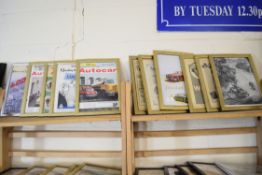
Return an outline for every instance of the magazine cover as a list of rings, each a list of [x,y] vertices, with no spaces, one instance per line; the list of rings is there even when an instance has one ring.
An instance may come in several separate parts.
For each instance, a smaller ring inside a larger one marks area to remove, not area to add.
[[[74,63],[59,63],[57,66],[57,71],[56,82],[55,91],[54,108],[54,112],[75,112],[75,108],[76,88],[76,64]]]
[[[52,83],[54,70],[54,66],[53,64],[49,64],[48,67],[48,71],[46,81],[45,93],[44,104],[44,113],[49,113],[50,111],[51,94],[52,90]]]
[[[40,99],[43,82],[45,68],[44,64],[33,64],[32,67],[31,71],[27,97],[25,113],[33,113],[40,112],[40,103],[41,97]]]
[[[2,111],[2,115],[16,115],[20,114],[21,110],[22,101],[24,93],[25,81],[26,83],[27,68],[28,64],[14,64],[11,69],[10,75],[9,76],[9,80],[6,93],[5,99]]]
[[[79,112],[85,112],[104,109],[109,110],[119,109],[118,92],[118,75],[117,64],[114,62],[96,62],[92,63],[80,63],[80,77]]]

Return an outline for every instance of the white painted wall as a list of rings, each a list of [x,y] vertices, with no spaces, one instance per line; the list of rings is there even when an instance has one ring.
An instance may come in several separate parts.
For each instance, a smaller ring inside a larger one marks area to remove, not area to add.
[[[197,53],[252,53],[261,78],[262,72],[262,33],[242,32],[172,32],[156,32],[156,0],[150,0],[35,0],[0,0],[0,62],[21,62],[45,60],[58,60],[82,58],[109,58],[116,57],[121,59],[123,79],[129,80],[128,55],[151,54],[154,49],[186,51]],[[234,136],[215,136],[182,138],[140,139],[135,143],[138,150],[151,149],[200,148],[226,146],[249,146],[256,145],[255,136],[250,134]],[[111,139],[105,138],[93,139],[54,139],[49,139],[15,139],[13,148],[34,149],[54,149],[58,148],[74,150],[101,149],[108,149],[117,150],[121,148],[121,139]],[[239,120],[224,120],[164,122],[153,122],[140,124],[139,129],[145,128],[150,130],[167,129],[186,129],[197,128],[254,126],[256,122],[252,119],[243,119]],[[146,158],[137,159],[137,166],[157,166],[184,162],[186,160],[196,160],[219,161],[235,163],[254,163],[257,157],[253,154],[238,154],[236,155],[210,155],[206,156]],[[67,129],[90,130],[98,129],[105,130],[119,130],[121,125],[117,122],[98,123],[43,126],[39,129]],[[80,162],[84,159],[54,159],[15,158],[12,162],[16,165],[23,164],[58,162]],[[121,159],[85,159],[94,163],[120,166]],[[40,127],[24,127],[21,129],[36,129]]]

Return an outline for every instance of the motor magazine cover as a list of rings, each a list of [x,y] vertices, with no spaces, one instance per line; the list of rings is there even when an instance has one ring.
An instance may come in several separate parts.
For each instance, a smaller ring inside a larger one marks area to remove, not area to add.
[[[58,64],[57,67],[57,73],[56,82],[55,93],[54,108],[54,112],[75,112],[75,108],[76,88],[76,64],[74,63],[64,63],[62,64]]]
[[[104,110],[115,110],[119,109],[118,92],[118,75],[117,64],[114,62],[96,62],[92,63],[80,63],[80,78],[79,111],[84,112]]]
[[[45,67],[43,64],[35,64],[37,65],[32,65],[32,70],[31,70],[29,86],[28,93],[27,97],[26,108],[25,112],[28,113],[40,112],[40,99],[43,82]]]
[[[5,97],[5,101],[3,106],[2,115],[18,115],[21,111],[22,100],[23,98],[25,85],[26,81],[27,69],[28,64],[14,64],[12,66],[9,78],[9,80],[7,88],[7,92]]]

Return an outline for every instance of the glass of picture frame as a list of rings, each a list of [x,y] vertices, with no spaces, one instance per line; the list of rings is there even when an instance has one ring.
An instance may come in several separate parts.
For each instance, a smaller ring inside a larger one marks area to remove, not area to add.
[[[164,169],[165,175],[178,175],[179,174],[179,170],[174,166],[165,166]]]
[[[23,98],[22,111],[22,116],[39,115],[43,114],[44,97],[44,93],[46,81],[47,64],[43,62],[34,62],[29,64],[29,66],[27,76],[25,91]]]
[[[219,54],[215,55],[209,55],[212,70],[214,75],[215,83],[218,93],[220,104],[223,111],[234,110],[244,110],[261,109],[262,105],[262,93],[261,88],[259,84],[259,78],[251,55],[247,54]]]
[[[146,101],[147,109],[148,114],[163,114],[180,113],[184,113],[187,111],[183,110],[179,111],[163,110],[160,110],[159,103],[159,97],[157,85],[156,76],[154,65],[153,56],[151,55],[139,55],[139,62],[141,71],[143,87],[144,87],[145,97]]]
[[[135,171],[135,175],[165,175],[165,171],[164,168],[136,168]]]
[[[187,93],[186,91],[181,62],[183,57],[189,54],[179,52],[163,51],[154,51],[154,62],[156,74],[157,84],[159,96],[159,101],[160,109],[169,110],[188,110],[188,106]]]
[[[96,174],[111,175],[120,175],[122,174],[121,169],[109,167],[93,165],[91,164],[82,164],[82,165],[75,169],[72,173],[72,175],[92,175]]]
[[[0,172],[1,175],[19,175],[24,172],[25,172],[26,168],[10,168],[2,172]]]
[[[216,112],[218,111],[220,107],[219,103],[218,94],[216,88],[215,83],[212,72],[211,67],[209,60],[208,55],[195,55],[195,58],[197,69],[199,73],[200,82],[201,88],[205,103],[205,105],[207,112]]]
[[[13,64],[11,67],[9,75],[5,97],[1,112],[1,115],[5,116],[10,115],[16,116],[20,114],[21,112],[22,102],[25,88],[26,84],[27,71],[28,67],[28,63],[20,63],[16,64]]]
[[[129,59],[130,69],[130,73],[132,89],[133,100],[134,110],[135,114],[145,114],[147,109],[145,97],[144,90],[141,73],[140,65],[137,56],[130,56]]]
[[[217,165],[214,163],[195,162],[187,162],[188,165],[199,175],[230,175],[227,172],[222,169]]]
[[[90,59],[86,60],[78,60],[79,77],[79,81],[77,81],[77,97],[79,104],[78,113],[87,115],[106,114],[116,114],[120,113],[120,95],[121,97],[120,88],[120,83],[121,79],[120,72],[120,63],[119,59]]]
[[[205,105],[199,79],[199,74],[196,65],[195,60],[193,55],[185,55],[182,60],[181,63],[184,77],[185,85],[187,93],[188,99],[189,108],[190,112],[206,112]]]

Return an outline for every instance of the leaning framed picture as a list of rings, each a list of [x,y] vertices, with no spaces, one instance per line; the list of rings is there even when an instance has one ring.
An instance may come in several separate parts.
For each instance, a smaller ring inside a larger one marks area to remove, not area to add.
[[[120,95],[121,97],[120,88],[120,83],[121,79],[120,72],[121,72],[120,67],[120,63],[119,59],[89,59],[87,60],[78,60],[79,78],[80,81],[77,81],[77,97],[79,105],[78,112],[80,114],[88,115],[105,114],[116,114],[120,113]]]
[[[22,103],[24,92],[24,91],[26,84],[27,71],[28,67],[28,63],[21,63],[19,64],[13,64],[11,67],[9,75],[9,79],[7,85],[7,86],[4,103],[2,107],[1,115],[7,116],[8,115],[19,115],[21,112]]]
[[[52,89],[54,82],[53,83],[54,75],[54,71],[55,67],[54,63],[49,63],[47,66],[47,71],[45,87],[44,94],[44,107],[43,112],[46,116],[46,114],[51,114],[53,112],[53,108],[52,108],[54,100],[52,97],[54,92],[53,93]]]
[[[136,168],[135,171],[135,175],[165,175],[165,173],[164,168]]]
[[[54,78],[54,80],[52,86],[52,92],[54,92],[53,113],[52,115],[58,115],[56,116],[63,115],[68,115],[75,114],[77,107],[78,103],[76,97],[77,87],[76,89],[77,83],[77,77],[76,79],[77,73],[77,63],[73,61],[63,61],[55,63]]]
[[[247,54],[220,54],[218,55],[212,55],[208,58],[210,58],[211,67],[214,75],[215,83],[218,93],[220,104],[223,111],[232,110],[245,110],[258,109],[262,107],[262,93],[261,88],[259,84],[259,78],[253,61],[251,55]]]
[[[196,65],[195,60],[193,55],[189,55],[184,57],[183,58],[181,62],[181,63],[184,76],[185,85],[187,93],[188,99],[189,108],[190,112],[204,112],[206,111],[205,107],[205,103],[203,98],[203,94],[202,93],[199,78],[199,74]]]
[[[41,115],[43,111],[44,99],[44,94],[46,79],[47,68],[47,64],[43,62],[33,62],[35,63],[30,63],[29,66],[27,76],[25,91],[23,99],[22,112],[22,116],[26,116],[37,115],[37,114]]]
[[[217,165],[214,163],[195,162],[187,162],[187,163],[191,168],[193,170],[199,175],[208,175],[212,174],[217,175],[229,175],[229,174]]]
[[[22,173],[22,175],[38,175],[43,174],[49,171],[50,167],[38,166],[34,166],[30,168],[29,168]]]
[[[193,171],[189,165],[175,165],[175,166],[179,171],[179,175],[200,175],[198,174],[194,171]]]
[[[27,168],[10,168],[2,172],[0,172],[1,175],[19,175],[27,170],[25,169]]]
[[[201,88],[205,103],[205,105],[207,112],[216,112],[218,111],[220,107],[219,103],[218,94],[216,88],[215,83],[211,69],[211,66],[209,60],[208,55],[195,55],[195,59],[197,68],[199,75],[199,77]]]
[[[146,101],[147,109],[148,114],[155,114],[180,113],[184,113],[187,111],[183,110],[178,111],[164,110],[160,110],[159,104],[159,100],[158,95],[159,97],[158,91],[156,77],[155,69],[154,67],[153,56],[151,55],[139,55],[139,62],[141,71],[143,87],[144,87],[145,97]]]
[[[70,166],[54,165],[56,166],[51,167],[49,170],[42,174],[40,175],[66,175],[73,171],[77,166],[76,165]]]
[[[130,56],[129,59],[130,69],[130,73],[132,89],[133,103],[134,109],[134,113],[137,114],[145,114],[147,109],[146,108],[146,102],[145,97],[143,84],[142,80],[141,71],[139,63],[138,58],[137,56]]]
[[[184,79],[181,62],[184,56],[189,54],[184,53],[167,51],[154,51],[154,62],[156,74],[157,84],[159,95],[159,99],[160,109],[167,110],[188,110],[188,102]]]
[[[121,175],[122,173],[121,169],[117,168],[101,166],[94,165],[85,163],[86,164],[83,164],[79,166],[71,173],[69,174],[76,175],[92,175],[96,174],[103,175],[101,174],[105,175],[107,174],[114,175]]]

